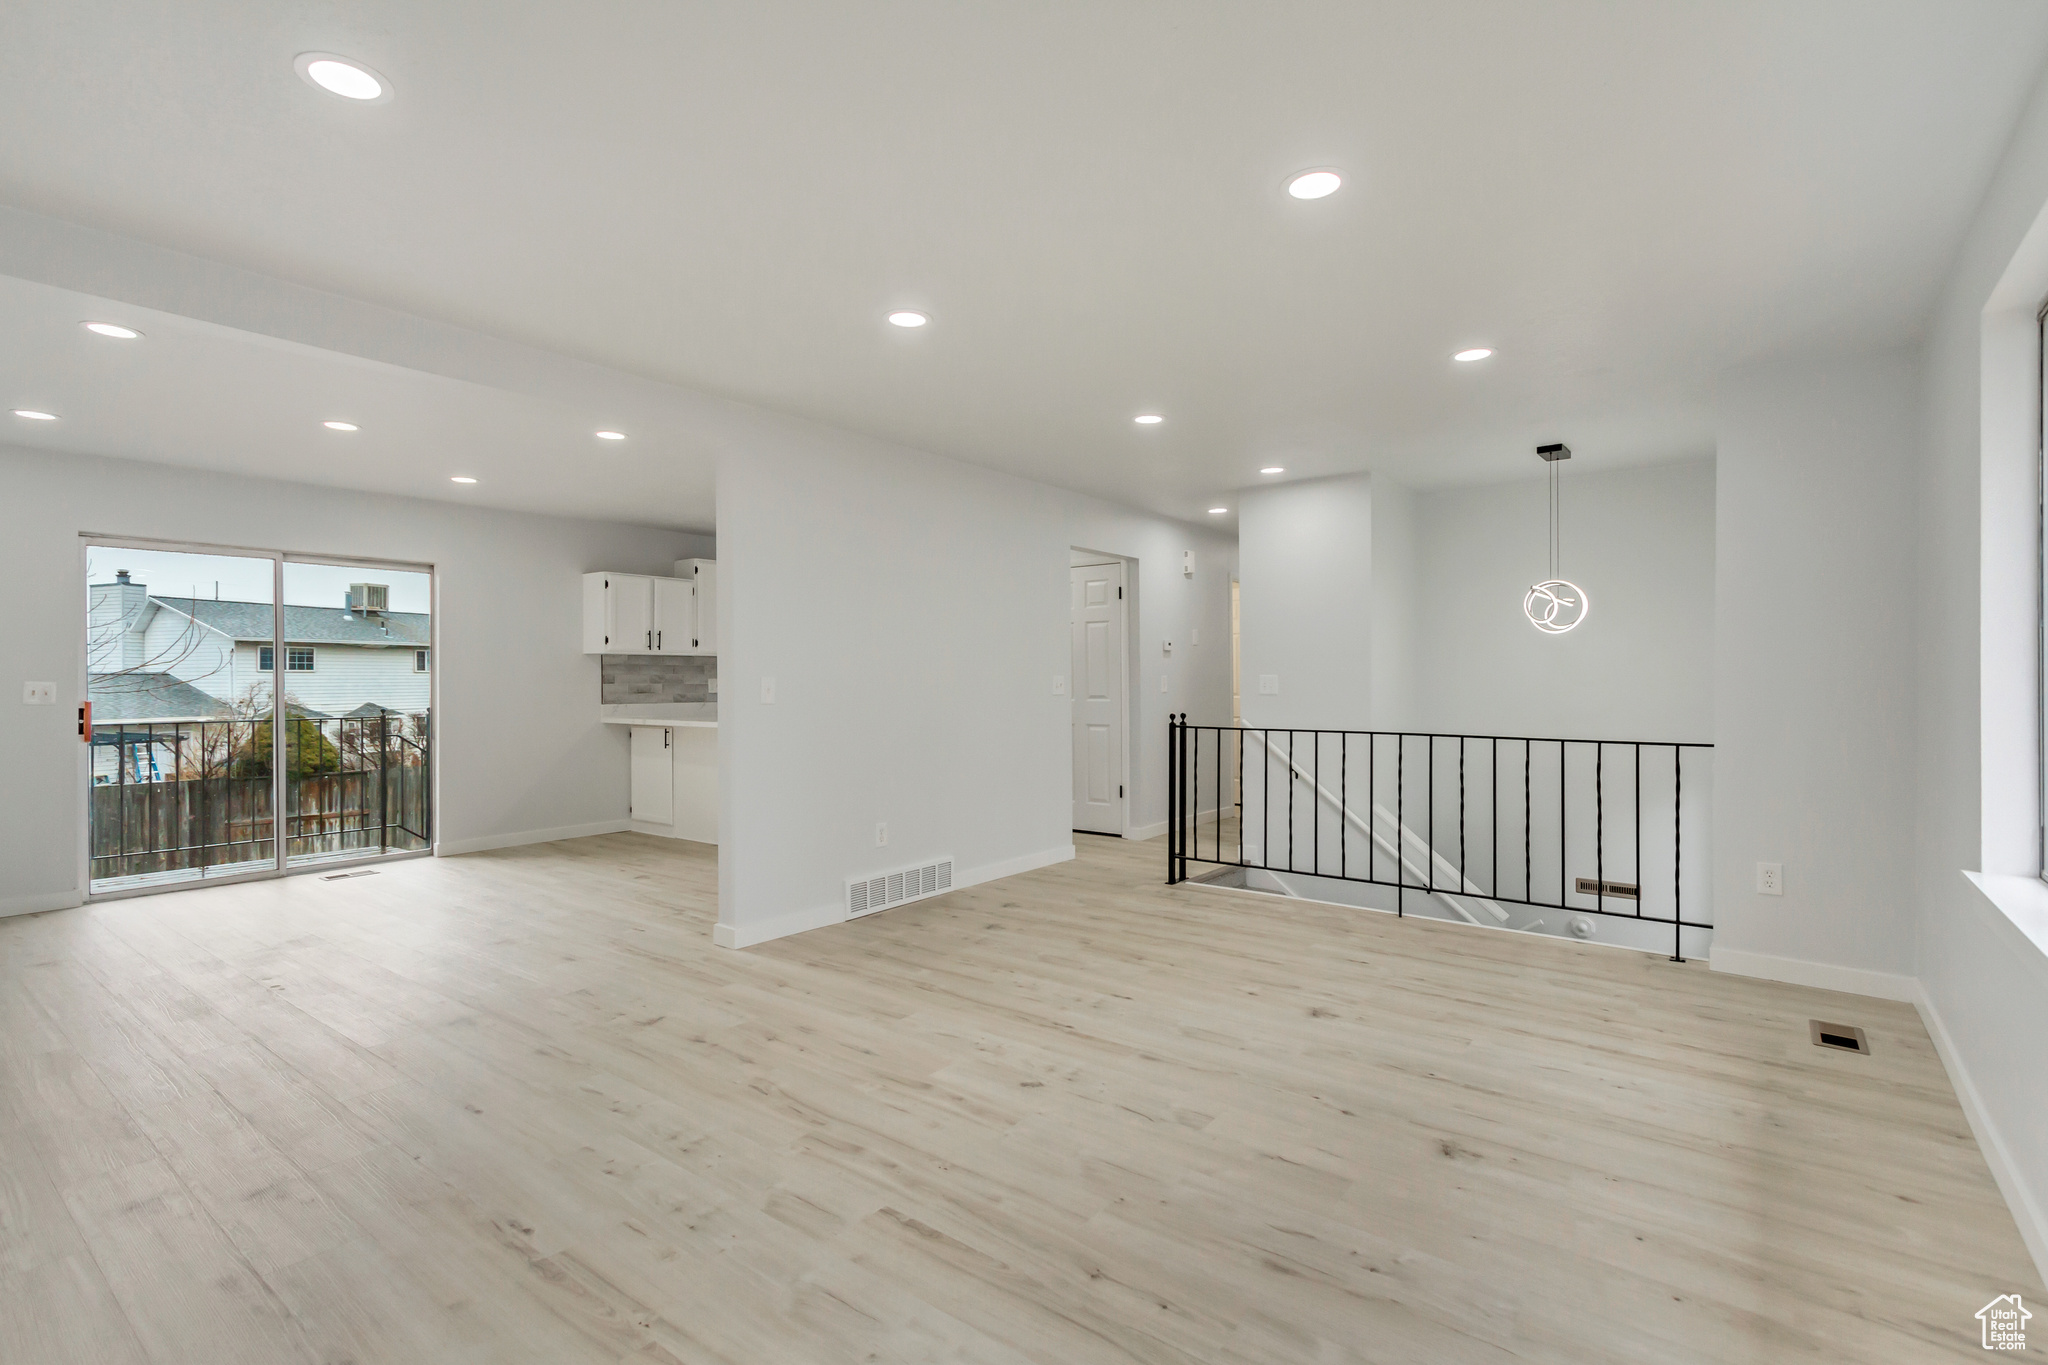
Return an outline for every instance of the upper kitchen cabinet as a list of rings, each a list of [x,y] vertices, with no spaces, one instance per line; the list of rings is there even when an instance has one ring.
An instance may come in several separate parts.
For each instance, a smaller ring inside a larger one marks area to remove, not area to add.
[[[716,561],[707,559],[678,560],[675,569],[677,579],[688,579],[694,583],[694,618],[690,654],[714,655],[718,653],[717,578]]]
[[[702,565],[705,572],[671,578],[602,572],[583,575],[583,652],[595,654],[656,654],[687,655],[716,653],[706,628],[715,622],[715,566],[712,561],[683,561],[678,564]]]

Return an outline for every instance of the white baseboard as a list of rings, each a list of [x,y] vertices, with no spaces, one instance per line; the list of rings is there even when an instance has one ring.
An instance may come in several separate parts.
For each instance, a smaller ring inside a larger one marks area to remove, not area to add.
[[[440,839],[436,845],[436,854],[442,856],[457,855],[627,831],[632,826],[629,820],[612,820],[572,826],[533,830],[461,840]]]
[[[1911,976],[1813,962],[1727,948],[1716,942],[1709,953],[1712,970],[1775,981],[1903,1002],[1913,1002],[1919,983]]]
[[[77,889],[28,896],[0,897],[0,918],[71,908],[84,904],[84,897]]]
[[[714,925],[713,939],[716,946],[736,949],[749,947],[772,940],[841,923],[847,919],[844,903],[834,903],[743,925],[734,925],[721,921]]]
[[[1068,843],[961,872],[956,869],[955,889],[976,885],[1071,860],[1076,856],[1074,844]]]
[[[722,921],[715,925],[713,937],[715,946],[738,949],[749,947],[794,934],[846,922],[845,904],[835,903],[794,912],[750,924],[734,925]],[[1076,853],[1071,843],[966,870],[956,869],[953,889],[957,890],[1001,879],[1073,859]]]
[[[2048,1217],[1990,1118],[1978,1090],[1932,1001],[1916,978],[1911,999],[1921,1017],[1960,1102],[1968,1122],[1999,1189],[2015,1219],[2016,1225],[2043,1281],[2048,1283]]]
[[[1162,821],[1131,827],[1123,837],[1134,840],[1144,840],[1162,836],[1167,832],[1168,822]],[[1218,818],[1218,810],[1210,809],[1197,813],[1196,825],[1215,823]]]

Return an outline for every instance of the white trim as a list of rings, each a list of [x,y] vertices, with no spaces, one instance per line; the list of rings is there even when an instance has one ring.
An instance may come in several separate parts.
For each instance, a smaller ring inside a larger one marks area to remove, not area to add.
[[[1738,975],[1901,1002],[1913,1001],[1919,982],[1911,976],[1802,960],[1728,948],[1716,941],[1709,954],[1712,970]]]
[[[2041,1277],[2048,1282],[2048,1219],[1990,1117],[1980,1095],[1930,996],[1919,981],[1914,979],[1912,1000],[1951,1082],[1973,1134]]]
[[[570,826],[533,830],[459,840],[440,839],[435,846],[435,856],[450,856],[628,831],[631,824],[629,820],[620,819]]]
[[[43,894],[0,898],[0,918],[74,908],[84,903],[84,897],[77,889]]]
[[[802,932],[848,922],[844,901],[794,912],[739,926],[722,920],[714,926],[713,941],[717,947],[741,949]],[[1017,875],[1075,858],[1075,847],[1070,843],[996,862],[963,872],[956,867],[953,891]],[[878,916],[865,914],[861,919],[864,923]]]
[[[1168,822],[1163,820],[1140,826],[1133,826],[1123,837],[1134,840],[1146,840],[1162,836],[1167,832]],[[1218,819],[1218,809],[1212,808],[1205,811],[1198,811],[1195,822],[1197,826],[1216,823]]]

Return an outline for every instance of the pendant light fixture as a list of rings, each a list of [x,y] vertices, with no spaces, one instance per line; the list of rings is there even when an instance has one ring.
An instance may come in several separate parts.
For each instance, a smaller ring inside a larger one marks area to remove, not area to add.
[[[1560,576],[1559,559],[1560,520],[1559,463],[1571,457],[1570,448],[1560,443],[1538,447],[1537,453],[1549,466],[1549,578],[1532,586],[1525,595],[1523,610],[1532,624],[1545,633],[1563,634],[1583,623],[1589,614],[1590,605],[1586,592]]]

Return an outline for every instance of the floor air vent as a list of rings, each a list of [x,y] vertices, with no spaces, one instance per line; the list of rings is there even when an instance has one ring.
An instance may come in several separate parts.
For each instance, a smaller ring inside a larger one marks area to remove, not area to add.
[[[1814,1020],[1809,1020],[1812,1042],[1818,1046],[1868,1055],[1871,1051],[1867,1036],[1862,1028]]]
[[[847,878],[847,912],[849,919],[949,891],[953,882],[953,861],[950,856],[925,864],[878,874]]]

